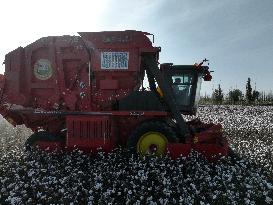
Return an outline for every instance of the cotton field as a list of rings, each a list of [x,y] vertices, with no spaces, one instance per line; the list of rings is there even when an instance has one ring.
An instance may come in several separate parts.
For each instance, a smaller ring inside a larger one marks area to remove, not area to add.
[[[125,150],[117,149],[108,155],[100,152],[96,157],[82,154],[79,150],[68,154],[57,153],[47,153],[39,151],[25,152],[23,144],[27,137],[31,132],[22,125],[14,128],[0,117],[0,204],[152,204],[266,204],[273,204],[273,107],[219,106],[200,107],[198,117],[205,122],[221,123],[236,155],[234,158],[224,158],[217,163],[209,163],[197,153],[191,153],[190,159],[179,158],[175,160],[171,160],[167,157],[159,159],[155,158],[142,160],[129,154]]]

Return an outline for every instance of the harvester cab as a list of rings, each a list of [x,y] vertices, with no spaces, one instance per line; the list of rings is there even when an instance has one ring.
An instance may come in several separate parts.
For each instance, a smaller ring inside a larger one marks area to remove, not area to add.
[[[191,65],[174,65],[169,63],[167,64],[161,64],[160,69],[166,81],[171,85],[173,93],[174,98],[178,107],[179,111],[185,114],[194,115],[197,111],[200,98],[200,92],[201,88],[202,80],[208,81],[212,78],[209,78],[210,74],[209,67],[207,66],[203,66],[199,64]]]
[[[222,134],[222,125],[206,124],[196,120],[187,122],[181,114],[192,115],[196,113],[200,96],[201,80],[211,80],[210,69],[202,64],[208,60],[194,65],[184,65],[162,64],[158,66],[160,47],[155,47],[147,36],[149,33],[138,31],[107,31],[105,32],[80,32],[78,36],[55,36],[42,38],[24,48],[20,47],[5,56],[5,74],[0,76],[0,112],[7,120],[15,125],[24,124],[34,132],[26,142],[27,147],[37,146],[42,149],[52,150],[57,149],[81,149],[88,152],[95,152],[100,147],[107,152],[118,146],[123,146],[141,155],[153,154],[158,155],[165,155],[169,150],[171,157],[175,158],[181,154],[186,155],[193,149],[203,153],[209,158],[214,155],[227,155],[228,144]],[[150,90],[140,89],[146,72],[149,83]]]

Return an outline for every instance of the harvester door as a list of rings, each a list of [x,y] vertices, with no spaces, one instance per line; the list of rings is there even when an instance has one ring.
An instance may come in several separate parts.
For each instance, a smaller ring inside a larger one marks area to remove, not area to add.
[[[66,36],[61,38],[56,42],[57,46],[57,60],[59,75],[60,87],[61,93],[67,107],[71,110],[88,110],[90,106],[90,98],[89,74],[89,70],[90,61],[88,53],[78,37],[76,36],[74,37]]]
[[[76,109],[85,110],[87,110],[89,106],[90,89],[89,85],[88,72],[88,64],[87,62],[82,60],[83,59],[72,59],[64,61],[63,62],[63,66],[65,77],[65,83],[66,89],[68,92],[66,98],[68,103],[71,99],[75,99],[75,104],[72,106],[76,106]]]

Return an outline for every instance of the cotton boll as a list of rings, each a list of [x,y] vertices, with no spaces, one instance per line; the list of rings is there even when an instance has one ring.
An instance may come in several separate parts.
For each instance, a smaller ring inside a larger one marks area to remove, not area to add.
[[[269,189],[273,189],[273,185],[270,183],[266,183],[267,188]]]
[[[32,203],[51,203],[57,200],[62,200],[66,203],[73,202],[77,204],[97,204],[101,202],[113,204],[119,204],[123,202],[143,204],[149,198],[151,204],[166,204],[175,202],[185,204],[197,204],[202,202],[206,204],[217,204],[222,200],[228,204],[239,204],[246,203],[240,194],[244,192],[247,203],[252,204],[258,199],[266,201],[266,197],[272,198],[272,182],[269,176],[272,176],[272,155],[267,154],[273,150],[272,143],[272,123],[271,118],[273,111],[269,109],[238,106],[213,106],[200,109],[199,117],[204,121],[221,122],[233,148],[241,157],[232,162],[228,157],[215,164],[208,163],[197,153],[191,153],[189,159],[178,158],[177,160],[171,160],[167,157],[162,159],[147,159],[143,160],[138,157],[128,155],[119,148],[108,154],[101,152],[96,158],[77,151],[63,154],[39,152],[26,153],[21,150],[20,145],[16,146],[10,151],[3,153],[0,145],[0,178],[1,182],[0,189],[4,192],[1,198],[10,200],[15,197],[22,200],[22,204],[28,200],[28,194],[40,192],[40,197],[34,196]],[[17,143],[14,138],[9,142]],[[265,193],[264,198],[259,198]],[[44,189],[45,193],[40,191]]]

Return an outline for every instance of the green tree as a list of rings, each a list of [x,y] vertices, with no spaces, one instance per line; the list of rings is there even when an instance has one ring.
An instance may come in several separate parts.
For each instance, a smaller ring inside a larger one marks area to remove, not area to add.
[[[248,78],[246,86],[246,99],[248,103],[251,103],[253,100],[252,89],[251,84],[251,80],[252,79]]]
[[[254,90],[252,94],[253,100],[256,101],[259,99],[260,93],[261,92],[259,92],[255,90]]]
[[[229,93],[229,99],[232,103],[236,103],[242,100],[243,95],[241,90],[237,89],[233,89],[235,90],[231,90]]]
[[[221,104],[223,100],[224,94],[223,95],[223,90],[221,88],[220,83],[218,86],[218,89],[215,89],[212,95],[213,101],[218,104]]]
[[[266,96],[266,101],[268,101],[273,102],[273,93],[271,90]]]

